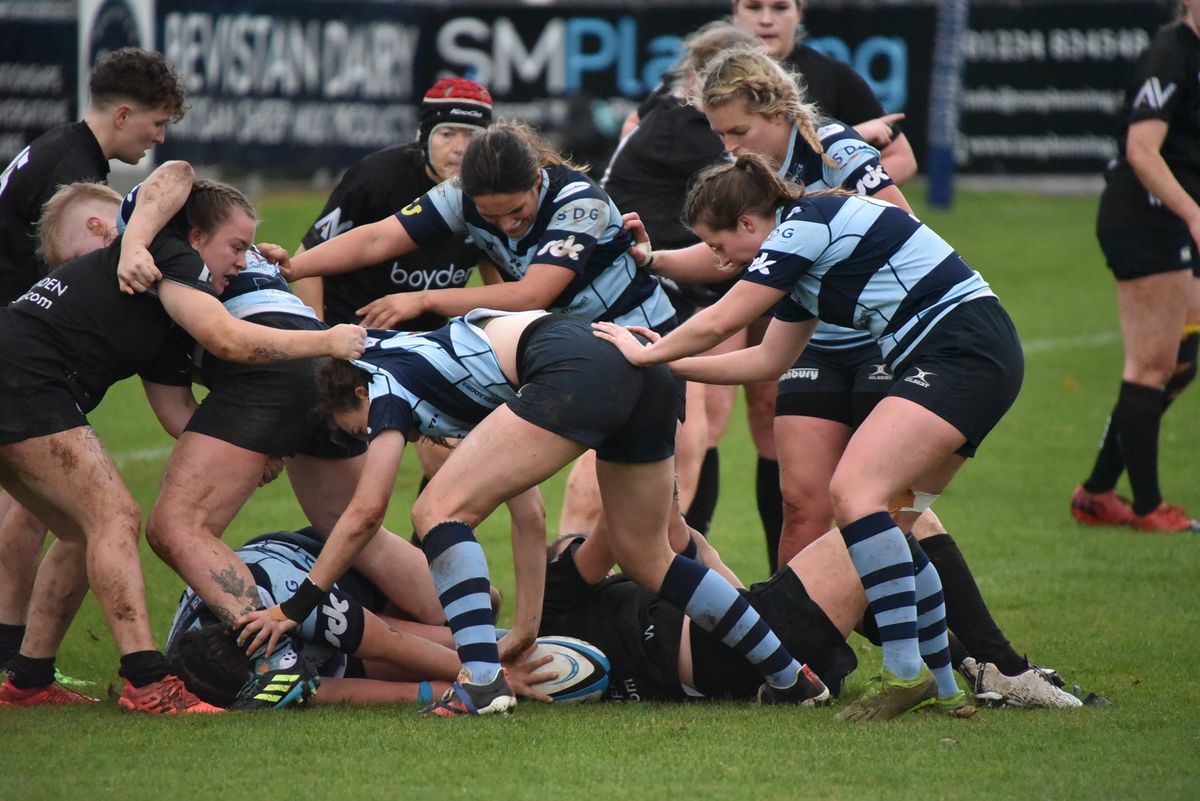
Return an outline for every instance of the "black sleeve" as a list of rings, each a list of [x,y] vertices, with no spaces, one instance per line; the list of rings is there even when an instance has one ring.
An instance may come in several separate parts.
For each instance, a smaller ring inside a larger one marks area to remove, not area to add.
[[[836,97],[835,107],[821,110],[833,118],[855,125],[882,116],[885,112],[880,102],[864,79],[848,65],[834,61],[833,68],[835,77]]]
[[[211,283],[208,269],[200,255],[189,245],[172,232],[164,231],[151,243],[150,252],[164,279],[202,291],[215,297],[217,293]]]
[[[1131,123],[1151,119],[1171,121],[1187,92],[1193,90],[1188,78],[1188,56],[1181,48],[1178,38],[1171,34],[1171,29],[1163,29],[1154,39],[1135,69],[1135,93],[1129,118]]]
[[[372,208],[369,174],[362,161],[349,169],[331,193],[319,217],[310,227],[301,241],[306,249],[311,249],[349,229],[383,219],[397,210]]]

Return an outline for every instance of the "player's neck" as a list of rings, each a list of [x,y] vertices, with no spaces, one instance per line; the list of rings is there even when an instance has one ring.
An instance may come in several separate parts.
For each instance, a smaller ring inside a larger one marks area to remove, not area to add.
[[[116,144],[116,134],[111,121],[111,116],[90,108],[83,120],[96,139],[105,158],[111,160],[114,156]]]

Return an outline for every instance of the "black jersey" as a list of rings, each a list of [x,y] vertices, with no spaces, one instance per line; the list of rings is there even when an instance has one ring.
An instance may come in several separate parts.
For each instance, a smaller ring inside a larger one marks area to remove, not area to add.
[[[106,181],[110,167],[91,129],[83,121],[57,127],[45,133],[20,152],[0,175],[0,306],[11,302],[47,273],[46,265],[36,255],[35,226],[41,215],[42,208],[59,186],[79,181]]]
[[[784,62],[800,71],[805,87],[805,97],[808,102],[815,103],[823,115],[855,125],[882,116],[885,112],[878,99],[863,78],[848,65],[827,56],[799,42]]]
[[[155,383],[179,386],[190,385],[190,337],[173,323],[154,290],[144,294],[128,295],[120,292],[116,275],[121,243],[120,237],[109,246],[69,262],[42,279],[9,306],[1,310],[5,341],[0,343],[0,360],[36,375],[69,382],[83,413],[95,408],[109,387],[118,381],[135,374]],[[164,279],[215,295],[204,260],[170,227],[156,237],[148,248]]]
[[[678,675],[678,657],[683,618],[681,611],[623,575],[610,576],[597,585],[589,585],[580,575],[572,559],[578,544],[571,544],[547,569],[544,606],[540,634],[577,637],[595,645],[609,658],[611,682],[605,699],[623,701],[682,700],[685,696]]]
[[[424,151],[417,143],[389,147],[369,155],[351,167],[331,194],[319,218],[301,240],[310,249],[349,229],[381,220],[393,214],[433,188],[435,184],[426,174]],[[356,310],[387,294],[464,286],[481,257],[481,251],[469,243],[465,235],[457,235],[434,249],[422,249],[393,260],[357,270],[324,278],[324,319],[330,324],[359,322]],[[427,331],[444,325],[447,318],[432,314],[426,314],[405,322],[406,330]]]
[[[1163,120],[1169,125],[1160,151],[1174,177],[1192,198],[1200,201],[1200,39],[1184,21],[1177,21],[1160,29],[1137,61],[1131,81],[1126,90],[1119,141],[1121,156],[1109,165],[1107,173],[1106,203],[1111,206],[1113,200],[1119,199],[1125,212],[1130,215],[1125,221],[1130,227],[1159,222],[1184,226],[1182,222],[1144,189],[1125,157],[1125,145],[1130,124],[1146,120]],[[1119,222],[1110,212],[1108,222],[1116,226]]]
[[[639,109],[640,124],[620,143],[611,160],[602,183],[604,189],[622,212],[637,212],[642,220],[654,246],[663,249],[687,247],[700,240],[682,223],[681,214],[688,182],[695,173],[725,157],[724,148],[718,136],[712,131],[705,114],[660,87]]]

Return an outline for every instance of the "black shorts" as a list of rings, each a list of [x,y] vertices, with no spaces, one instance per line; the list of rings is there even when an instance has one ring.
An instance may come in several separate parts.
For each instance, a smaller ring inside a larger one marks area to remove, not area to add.
[[[88,425],[88,421],[67,381],[56,381],[33,373],[0,359],[0,445],[9,444],[37,437],[44,436]]]
[[[201,371],[210,392],[189,420],[186,430],[210,436],[249,450],[275,457],[291,456],[299,454],[320,458],[347,458],[365,453],[365,444],[331,427],[315,409],[315,370],[320,360],[311,358],[263,364],[241,364],[220,360],[205,353]],[[285,314],[260,314],[246,321],[286,330],[323,330],[326,324],[314,319]]]
[[[673,456],[679,400],[679,385],[664,364],[641,368],[631,365],[616,347],[594,336],[589,322],[562,314],[550,314],[534,320],[522,333],[517,350],[517,365],[520,387],[517,397],[507,404],[517,416],[537,426],[596,450],[598,459],[619,463],[650,463]]]
[[[768,580],[741,591],[796,659],[809,665],[835,695],[839,695],[845,679],[857,666],[855,654],[841,633],[824,612],[809,596],[798,576],[790,568],[784,568]],[[703,630],[693,621],[690,628],[694,689],[712,698],[744,699],[753,697],[764,679],[745,659]]]
[[[1122,174],[1110,175],[1100,202],[1096,228],[1097,237],[1108,266],[1118,281],[1131,280],[1155,274],[1188,270],[1200,278],[1200,257],[1185,223],[1165,206],[1151,206],[1148,201],[1148,193],[1136,178]]]
[[[979,445],[1015,401],[1022,383],[1024,367],[1023,352],[1013,323],[996,298],[987,297],[966,302],[953,309],[931,329],[910,355],[897,365],[889,396],[902,397],[924,407],[952,425],[966,437],[967,442],[958,452],[967,457],[973,457]]]
[[[808,346],[794,365],[779,378],[775,416],[803,416],[829,420],[856,428],[887,393],[894,378],[885,365],[878,345],[873,344],[847,349],[830,349]]]

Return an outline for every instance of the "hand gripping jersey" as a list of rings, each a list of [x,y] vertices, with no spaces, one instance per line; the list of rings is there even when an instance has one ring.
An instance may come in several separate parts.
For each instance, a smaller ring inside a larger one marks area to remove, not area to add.
[[[965,301],[994,295],[986,281],[963,260],[951,246],[913,216],[892,205],[860,196],[810,196],[777,210],[778,225],[764,241],[760,253],[742,275],[742,279],[789,292],[774,311],[778,319],[793,322],[816,318],[838,325],[868,332],[877,342],[892,371],[947,312]]]
[[[433,332],[421,334],[371,330],[364,355],[353,363],[372,374],[369,385],[368,437],[373,438],[386,429],[394,429],[406,434],[414,428],[431,437],[463,437],[493,409],[516,397],[516,390],[504,375],[490,343],[478,323],[493,317],[531,312],[511,313],[477,308]]]
[[[671,320],[675,311],[655,278],[638,268],[627,252],[633,237],[623,228],[620,212],[606,194],[583,174],[557,165],[541,170],[541,185],[536,219],[523,237],[515,241],[482,219],[470,197],[465,196],[455,179],[442,183],[396,214],[411,238],[423,248],[465,231],[497,266],[506,280],[521,280],[531,264],[553,264],[570,270],[575,277],[546,310],[565,313],[592,321],[610,321],[625,325],[640,325],[653,328]]]
[[[869,196],[894,184],[881,165],[879,151],[860,137],[852,127],[838,121],[830,121],[816,132],[825,153],[837,163],[831,167],[804,139],[798,129],[793,128],[787,154],[777,174],[790,182],[804,185],[809,192],[838,188]],[[871,342],[870,334],[820,321],[808,346],[830,350],[840,350],[860,347]]]

